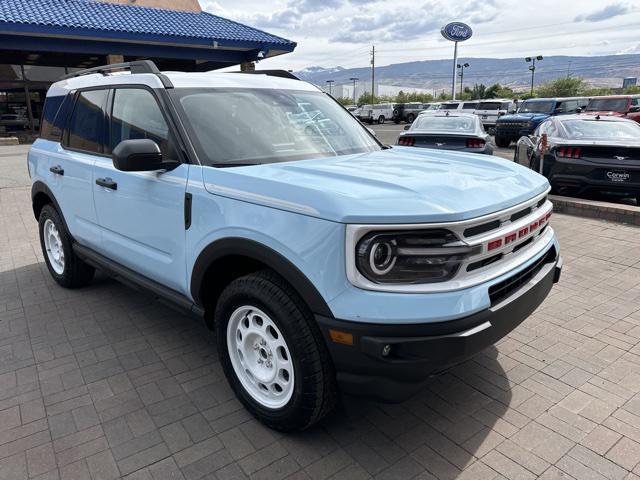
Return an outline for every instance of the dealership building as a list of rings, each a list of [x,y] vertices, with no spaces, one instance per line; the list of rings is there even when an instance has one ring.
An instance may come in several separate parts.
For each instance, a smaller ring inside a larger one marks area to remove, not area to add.
[[[292,52],[296,46],[294,42],[201,10],[197,0],[0,0],[0,135],[6,135],[19,130],[37,130],[47,88],[64,75],[78,70],[110,63],[117,63],[142,59],[152,59],[161,70],[205,71],[238,65],[245,70],[251,69],[257,60]]]

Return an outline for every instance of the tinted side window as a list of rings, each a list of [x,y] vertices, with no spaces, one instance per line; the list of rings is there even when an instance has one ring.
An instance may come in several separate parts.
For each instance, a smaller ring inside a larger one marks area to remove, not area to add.
[[[41,124],[40,137],[44,139],[55,141],[59,140],[59,135],[57,139],[52,133],[53,125],[57,113],[66,96],[54,96],[52,97],[47,97],[43,109]]]
[[[80,92],[77,97],[73,113],[69,123],[68,147],[95,153],[103,153],[104,104],[105,105],[108,90],[93,90],[89,91]]]
[[[153,94],[147,90],[138,88],[122,89],[115,90],[112,113],[111,134],[111,149],[115,148],[120,141],[131,139],[151,139],[159,145],[165,159],[175,159],[176,157],[167,123]]]

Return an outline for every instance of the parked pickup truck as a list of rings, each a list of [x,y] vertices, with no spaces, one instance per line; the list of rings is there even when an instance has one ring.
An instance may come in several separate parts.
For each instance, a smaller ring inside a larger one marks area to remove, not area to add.
[[[611,116],[621,117],[640,122],[640,95],[619,95],[615,96],[605,96],[595,97],[590,100],[583,112],[590,115]]]
[[[504,115],[496,119],[495,132],[495,142],[498,147],[507,148],[512,141],[516,141],[523,136],[531,135],[538,125],[547,118],[554,115],[569,114],[578,112],[587,105],[589,99],[582,97],[574,97],[570,98],[540,98],[527,100],[521,103],[516,114]]]
[[[142,61],[81,71],[52,85],[45,100],[42,131],[28,155],[32,202],[46,266],[54,280],[63,287],[80,288],[92,281],[96,267],[202,319],[215,330],[219,360],[232,389],[248,411],[270,427],[284,431],[306,429],[331,411],[336,402],[338,390],[386,401],[401,401],[417,391],[427,378],[465,360],[509,334],[542,303],[561,273],[560,249],[550,222],[552,207],[547,179],[525,167],[490,156],[385,145],[326,93],[281,71],[259,76],[240,73],[161,73],[152,62]],[[111,74],[112,69],[128,69],[130,73]],[[236,113],[251,110],[251,118]]]

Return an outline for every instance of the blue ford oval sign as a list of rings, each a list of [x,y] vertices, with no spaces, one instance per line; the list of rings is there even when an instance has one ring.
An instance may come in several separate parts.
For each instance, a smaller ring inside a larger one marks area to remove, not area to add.
[[[472,35],[472,30],[469,26],[464,23],[460,22],[452,22],[442,27],[441,34],[447,39],[451,41],[458,42],[464,41],[469,39]]]

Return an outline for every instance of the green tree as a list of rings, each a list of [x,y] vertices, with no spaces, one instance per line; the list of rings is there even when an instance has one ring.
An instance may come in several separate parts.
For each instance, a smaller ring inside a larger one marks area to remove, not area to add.
[[[497,83],[487,88],[485,94],[483,98],[489,99],[496,98],[514,98],[515,94],[511,88],[502,86],[498,83]]]
[[[631,86],[624,89],[624,93],[627,94],[640,94],[640,86],[636,86]]]
[[[395,102],[398,103],[407,103],[409,100],[409,96],[406,94],[405,94],[401,89],[395,98]]]
[[[589,88],[591,89],[587,89],[582,92],[585,96],[591,97],[595,96],[612,95],[614,91],[610,88]]]
[[[473,88],[471,90],[471,98],[475,100],[480,99],[486,98],[486,86],[483,84],[474,84]]]
[[[586,83],[582,78],[576,77],[564,77],[545,83],[536,89],[537,96],[542,97],[570,97],[579,95],[586,90]]]
[[[338,97],[340,98],[336,98],[336,99],[340,104],[344,106],[351,105],[353,104],[353,98],[351,97]]]

